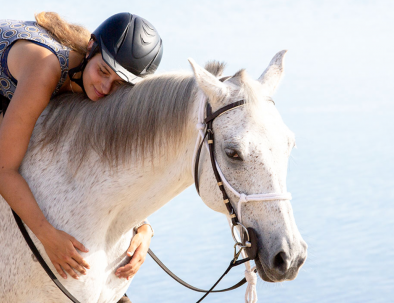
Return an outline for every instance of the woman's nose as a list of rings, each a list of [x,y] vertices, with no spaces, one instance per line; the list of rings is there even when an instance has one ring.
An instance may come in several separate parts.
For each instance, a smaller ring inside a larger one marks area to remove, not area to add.
[[[108,95],[110,93],[112,84],[112,81],[106,80],[108,81],[103,81],[101,86],[102,88],[102,90],[103,94]]]

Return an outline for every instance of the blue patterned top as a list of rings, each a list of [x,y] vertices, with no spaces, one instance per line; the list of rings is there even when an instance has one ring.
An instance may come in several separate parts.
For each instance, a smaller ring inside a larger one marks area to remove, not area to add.
[[[61,77],[54,92],[51,97],[55,96],[65,81],[68,73],[69,66],[69,55],[70,49],[60,44],[47,30],[40,26],[34,21],[0,20],[0,95],[1,95],[11,100],[16,89],[17,81],[11,74],[8,69],[7,62],[8,53],[13,43],[18,40],[22,39],[31,41],[48,49],[56,55],[59,61],[61,69]]]

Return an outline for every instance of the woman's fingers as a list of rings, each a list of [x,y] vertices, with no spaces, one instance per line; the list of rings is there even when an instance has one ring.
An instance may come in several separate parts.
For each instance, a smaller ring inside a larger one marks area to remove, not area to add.
[[[71,267],[72,268],[75,270],[76,270],[81,273],[81,274],[86,275],[86,269],[74,260],[73,259],[68,262],[68,263]]]
[[[126,264],[120,271],[119,269],[118,276],[120,278],[128,278],[128,277],[133,275],[137,272],[136,268],[133,268],[133,266],[129,264]]]
[[[129,279],[130,278],[136,274],[143,263],[145,259],[146,254],[143,254],[142,251],[141,247],[139,246],[135,252],[132,258],[128,264],[118,269],[116,272],[117,277]]]
[[[67,277],[66,273],[70,274],[73,278],[78,279],[79,277],[75,271],[79,272],[82,274],[86,274],[86,269],[90,268],[89,264],[84,260],[77,250],[78,249],[81,251],[87,252],[88,250],[78,241],[67,233],[60,230],[55,230],[54,234],[50,234],[45,238],[41,241],[50,259],[55,267],[57,271],[63,278]]]
[[[140,265],[134,266],[133,266],[129,264],[123,267],[121,271],[120,270],[117,276],[119,277],[117,278],[123,278],[128,279],[135,275],[137,272],[142,263],[138,264]]]
[[[66,271],[71,276],[76,279],[79,279],[79,277],[75,271],[77,271],[84,275],[86,275],[86,269],[82,266],[75,260],[70,258],[64,257],[64,258],[63,262],[59,262],[59,263],[52,262],[58,273],[65,279],[67,278]]]
[[[72,257],[78,264],[78,265],[82,266],[87,269],[90,269],[90,266],[89,265],[76,250],[75,252],[72,256]]]
[[[128,280],[135,275],[145,260],[148,249],[150,244],[152,233],[151,229],[143,228],[144,226],[139,228],[138,232],[132,239],[129,247],[127,251],[127,255],[132,257],[128,265],[126,265],[117,269],[115,275],[120,278],[127,278]]]
[[[85,246],[75,239],[76,238],[71,237],[71,241],[74,246],[75,247],[81,251],[87,253],[89,251]]]
[[[53,264],[59,275],[63,277],[65,279],[67,279],[67,276],[59,264],[55,263],[53,263]]]
[[[132,239],[129,247],[127,251],[127,255],[130,257],[134,255],[135,251],[141,244],[142,238],[141,240],[141,235],[137,234],[132,238]]]
[[[72,277],[75,279],[79,279],[79,277],[76,273],[70,266],[70,265],[66,263],[66,265],[65,263],[62,267],[64,270],[65,271]]]

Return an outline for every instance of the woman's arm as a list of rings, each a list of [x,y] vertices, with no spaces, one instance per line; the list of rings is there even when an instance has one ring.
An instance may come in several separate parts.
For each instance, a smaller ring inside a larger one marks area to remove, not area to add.
[[[69,235],[54,228],[46,219],[39,207],[27,183],[19,173],[19,168],[27,149],[34,126],[39,116],[47,105],[60,77],[61,72],[59,63],[55,55],[48,50],[35,44],[24,41],[18,41],[11,49],[8,58],[9,70],[18,81],[17,89],[0,126],[0,193],[10,206],[17,213],[43,244],[48,255],[59,274],[66,278],[63,269],[76,279],[78,277],[73,268],[85,274],[83,266],[88,268],[88,264],[83,260],[74,247],[82,251],[88,251],[79,242]]]

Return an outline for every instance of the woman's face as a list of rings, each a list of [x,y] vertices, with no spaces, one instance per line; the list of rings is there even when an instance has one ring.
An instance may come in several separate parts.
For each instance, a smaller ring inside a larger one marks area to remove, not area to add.
[[[124,82],[104,61],[100,53],[98,53],[91,58],[87,64],[84,70],[83,75],[83,82],[86,93],[89,99],[96,101],[105,96],[111,93],[119,87]]]

